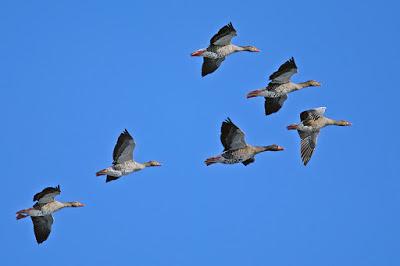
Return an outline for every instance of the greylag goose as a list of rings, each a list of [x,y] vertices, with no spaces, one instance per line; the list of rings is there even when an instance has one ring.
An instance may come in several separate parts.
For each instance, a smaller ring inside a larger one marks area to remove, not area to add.
[[[350,122],[343,120],[334,120],[323,116],[327,107],[320,107],[304,111],[300,115],[301,122],[298,124],[292,124],[287,127],[288,130],[297,130],[299,135],[301,139],[301,157],[304,165],[307,165],[313,153],[317,143],[317,139],[321,128],[331,125],[342,126],[351,126]]]
[[[314,80],[310,80],[305,82],[298,83],[294,83],[290,81],[291,77],[297,72],[297,67],[293,57],[287,61],[279,67],[280,68],[269,77],[270,81],[266,88],[261,89],[252,91],[247,94],[247,98],[250,98],[260,96],[265,97],[265,115],[269,115],[276,112],[280,110],[288,96],[287,95],[292,92],[299,90],[306,87],[316,86],[320,86],[320,83]]]
[[[218,68],[228,55],[237,52],[244,51],[255,52],[259,52],[260,50],[253,46],[238,46],[231,43],[232,38],[237,35],[236,31],[231,23],[223,27],[212,37],[210,41],[210,45],[206,48],[200,49],[192,53],[191,56],[199,56],[203,57],[202,73],[202,77],[203,77],[213,72],[218,69]]]
[[[52,228],[53,220],[52,213],[66,207],[82,207],[85,205],[77,201],[71,202],[60,202],[53,199],[61,193],[60,186],[55,187],[48,187],[44,189],[40,192],[34,195],[33,201],[37,201],[32,208],[24,209],[17,212],[16,220],[25,218],[30,216],[32,220],[34,228],[34,232],[37,243],[40,244],[48,239]]]
[[[216,163],[230,164],[241,163],[246,166],[251,163],[255,162],[255,155],[262,152],[267,151],[282,151],[284,148],[274,144],[267,146],[254,146],[250,145],[245,142],[245,135],[228,117],[222,124],[221,128],[221,132],[220,139],[224,149],[223,153],[220,155],[206,159],[205,162],[206,166]]]
[[[143,163],[136,162],[133,158],[133,153],[135,146],[135,141],[126,129],[123,133],[121,133],[114,148],[113,155],[113,165],[97,172],[96,175],[97,176],[107,175],[106,182],[109,182],[117,179],[123,176],[143,169],[147,167],[158,166],[162,165],[156,161],[150,161]]]

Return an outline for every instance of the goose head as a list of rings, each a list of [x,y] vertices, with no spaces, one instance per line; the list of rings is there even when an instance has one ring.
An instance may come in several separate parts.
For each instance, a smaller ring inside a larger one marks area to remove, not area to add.
[[[321,85],[318,81],[312,80],[310,80],[306,82],[308,86],[313,87],[315,86],[316,87],[322,86]]]
[[[156,161],[148,161],[150,162],[146,162],[145,165],[147,167],[161,166],[161,163],[160,163]]]
[[[85,206],[84,204],[76,201],[72,201],[74,202],[67,202],[65,205],[69,207],[81,207]]]
[[[339,126],[351,126],[352,124],[351,122],[344,120],[337,120],[335,124]]]

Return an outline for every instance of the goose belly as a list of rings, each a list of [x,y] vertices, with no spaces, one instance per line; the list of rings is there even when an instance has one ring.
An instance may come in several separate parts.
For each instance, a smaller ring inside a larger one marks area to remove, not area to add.
[[[294,88],[291,83],[278,84],[270,83],[264,93],[265,95],[263,96],[273,98],[281,97],[285,95],[286,95],[294,90]]]
[[[234,49],[232,45],[227,45],[225,46],[213,46],[209,47],[205,53],[203,53],[207,55],[202,55],[213,59],[223,58],[233,53],[234,51]]]
[[[42,206],[40,210],[41,214],[40,216],[44,216],[49,215],[59,210],[65,206],[60,202],[56,201],[54,201],[49,203],[48,203]]]
[[[113,168],[114,174],[118,174],[119,175],[115,177],[118,177],[123,175],[127,175],[133,172],[135,172],[143,169],[144,167],[144,166],[135,162],[134,162],[129,161],[124,163],[115,165]]]
[[[249,159],[253,156],[252,155],[241,151],[242,150],[239,150],[235,151],[228,151],[222,154],[223,159],[224,159],[222,163],[229,164],[231,164],[240,163]]]
[[[280,91],[268,90],[264,90],[262,96],[270,98],[278,98],[283,96],[287,94]]]
[[[208,58],[213,59],[217,59],[221,57],[216,53],[211,51],[207,51],[203,53],[202,56]]]
[[[115,167],[109,167],[106,172],[107,175],[115,177],[121,177],[123,175],[123,171],[122,171],[114,166]]]

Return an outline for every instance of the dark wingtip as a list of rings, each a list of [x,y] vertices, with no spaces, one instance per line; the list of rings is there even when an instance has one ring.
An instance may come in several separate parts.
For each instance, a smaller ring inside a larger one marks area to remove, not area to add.
[[[265,111],[265,116],[268,116],[272,114],[274,112],[269,111]]]
[[[107,175],[105,183],[106,182],[107,183],[113,181],[114,181],[118,179],[119,179],[119,177],[115,177]]]
[[[296,65],[294,57],[292,56],[290,60],[293,64],[296,69],[297,67],[297,65]]]
[[[233,22],[229,22],[228,26],[231,30],[236,31],[232,23]]]
[[[227,117],[224,122],[225,123],[232,124],[233,123],[231,119],[228,117]]]

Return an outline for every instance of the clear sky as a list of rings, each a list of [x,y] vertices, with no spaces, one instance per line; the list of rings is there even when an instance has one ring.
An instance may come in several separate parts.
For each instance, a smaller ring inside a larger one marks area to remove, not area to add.
[[[58,265],[218,266],[338,266],[400,266],[400,189],[398,101],[400,96],[398,82],[400,26],[398,1],[145,1],[32,1],[2,1],[0,5],[0,87],[2,123],[1,141],[1,265],[34,265],[54,263]],[[319,80],[323,85],[291,94],[280,112],[269,117],[264,117],[263,98],[245,99],[246,92],[266,85],[268,76],[291,56],[295,57],[299,72],[292,81]],[[278,144],[285,147],[285,152],[259,154],[253,165],[203,165],[204,159],[223,151],[219,139],[220,124],[228,116],[245,132],[249,143],[259,145]],[[60,201],[78,200],[86,204],[84,208],[66,209],[56,213],[52,234],[44,244],[36,245],[30,219],[15,221],[15,211],[32,206],[32,195],[46,187],[61,184]],[[298,121],[301,110],[326,105],[328,117],[351,120],[353,127],[330,127],[322,130],[316,151],[306,168],[300,161],[298,133],[286,130],[287,125]],[[189,53],[206,46],[214,33],[231,20],[238,33],[233,43],[258,47],[263,52],[235,54],[229,57],[215,73],[201,79],[201,58],[191,58]],[[157,160],[163,163],[163,167],[147,169],[108,184],[94,173],[110,164],[114,145],[118,136],[126,127],[136,140],[135,158],[139,161]]]

